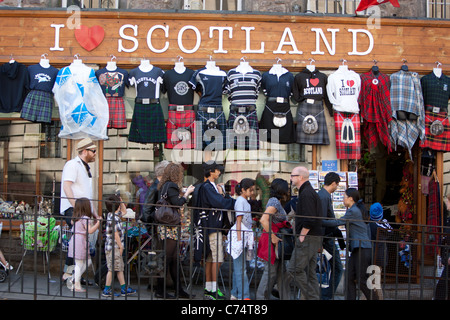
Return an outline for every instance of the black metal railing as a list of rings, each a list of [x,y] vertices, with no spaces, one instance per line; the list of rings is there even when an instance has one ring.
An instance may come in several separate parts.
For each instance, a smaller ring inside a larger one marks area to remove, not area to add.
[[[105,215],[97,237],[85,233],[85,260],[91,259],[92,266],[86,265],[82,283],[85,292],[71,291],[62,276],[66,273],[72,276],[70,269],[65,268],[68,251],[68,242],[72,235],[62,215],[39,214],[39,201],[43,198],[35,196],[34,212],[2,214],[3,231],[0,235],[0,247],[6,258],[16,269],[6,271],[6,276],[0,284],[0,297],[4,299],[22,297],[36,299],[51,296],[57,299],[102,299],[107,269],[104,247]],[[137,290],[134,294],[121,297],[113,295],[109,299],[131,299],[146,300],[176,298],[176,293],[184,292],[188,299],[205,299],[206,265],[204,257],[195,259],[195,250],[199,249],[196,240],[199,231],[193,219],[193,210],[202,208],[184,207],[185,221],[181,226],[168,226],[152,223],[147,224],[131,219],[123,219],[124,243],[123,259],[125,286]],[[446,253],[449,243],[445,241],[449,229],[445,227],[390,222],[392,229],[378,228],[376,238],[371,241],[370,257],[372,262],[365,270],[359,270],[363,277],[356,276],[359,288],[369,287],[370,298],[376,297],[386,300],[431,300],[449,296],[448,286],[442,284],[448,283],[448,257]],[[240,255],[245,259],[240,277],[247,277],[251,299],[273,299],[281,296],[285,299],[300,299],[302,294],[297,284],[286,269],[289,262],[282,253],[273,264],[259,258],[262,230],[258,222],[263,213],[253,211],[254,223],[252,231],[244,231],[244,236],[253,238],[253,255]],[[352,261],[349,249],[349,240],[357,240],[360,244],[366,239],[350,239],[345,236],[351,221],[347,221],[342,227],[344,238],[338,239],[333,235],[323,236],[321,242],[330,238],[332,245],[329,253],[321,250],[317,254],[317,263],[309,269],[316,278],[322,295],[327,290],[331,290],[330,299],[345,300],[348,296],[349,263],[362,264],[362,255],[358,256],[359,261]],[[217,286],[229,300],[233,286],[233,258],[229,249],[230,242],[224,241],[224,263],[215,265],[217,276]],[[111,286],[120,295],[120,283],[114,270]],[[339,264],[332,263],[335,258],[343,267],[337,281],[332,281],[340,269]],[[120,251],[113,247],[112,254],[116,258]],[[364,294],[358,289],[357,298],[364,299]],[[176,256],[167,256],[168,252],[175,252]],[[278,291],[273,288],[278,279]],[[137,207],[137,203],[128,203],[133,207]],[[441,256],[446,257],[444,261],[438,261]],[[177,238],[172,244],[170,238]],[[230,230],[220,230],[225,234]],[[269,251],[269,261],[273,252]]]

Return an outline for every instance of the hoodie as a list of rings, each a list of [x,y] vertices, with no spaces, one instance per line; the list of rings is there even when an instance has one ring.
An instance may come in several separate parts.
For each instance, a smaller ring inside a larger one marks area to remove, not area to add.
[[[21,112],[23,102],[29,90],[29,78],[26,66],[16,61],[10,63],[8,62],[3,64],[0,69],[0,112],[6,113],[15,112]]]

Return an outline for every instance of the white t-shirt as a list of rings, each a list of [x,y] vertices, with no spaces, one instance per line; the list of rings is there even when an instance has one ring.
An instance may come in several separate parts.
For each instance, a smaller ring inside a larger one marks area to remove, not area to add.
[[[240,196],[236,199],[234,210],[235,208],[235,211],[236,217],[241,216],[243,216],[242,221],[242,222],[248,229],[252,229],[252,224],[251,207],[249,203],[244,197]]]
[[[328,77],[327,92],[329,100],[332,103],[334,111],[354,113],[359,113],[359,106],[358,101],[361,85],[361,80],[359,75],[346,67],[341,67]]]
[[[72,206],[69,201],[66,197],[63,186],[65,181],[69,181],[73,182],[72,189],[73,195],[75,199],[85,197],[92,200],[93,199],[93,195],[92,178],[89,178],[88,173],[81,159],[77,155],[77,157],[71,160],[67,161],[63,169],[61,183],[61,192],[60,213],[64,215],[64,211]]]

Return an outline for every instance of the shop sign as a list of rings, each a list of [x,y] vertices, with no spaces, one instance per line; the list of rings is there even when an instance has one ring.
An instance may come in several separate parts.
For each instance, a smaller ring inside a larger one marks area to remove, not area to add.
[[[274,41],[277,45],[276,49],[267,48],[265,41],[255,40],[254,34],[257,28],[253,26],[242,26],[237,28],[226,26],[212,25],[203,30],[193,25],[184,25],[177,31],[173,31],[170,24],[159,24],[153,25],[147,30],[137,24],[124,24],[118,30],[116,52],[134,53],[143,45],[151,52],[160,54],[168,51],[171,46],[175,45],[178,50],[185,54],[194,54],[206,45],[209,47],[211,43],[208,39],[213,39],[212,45],[214,46],[213,53],[227,54],[230,47],[236,48],[236,44],[240,45],[239,49],[242,54],[261,54],[272,53],[276,55],[303,55],[301,44],[305,39],[311,37],[315,39],[315,49],[307,54],[316,55],[324,55],[326,51],[330,55],[335,55],[337,46],[336,37],[337,33],[344,33],[351,38],[352,51],[348,52],[348,56],[357,55],[362,56],[370,54],[374,47],[374,37],[370,31],[358,28],[350,28],[345,31],[335,28],[310,28],[310,33],[300,33],[300,37],[294,37],[294,33],[299,34],[294,27],[285,27],[282,32],[274,31],[266,36]],[[91,51],[101,44],[105,33],[104,29],[97,25],[90,28],[80,25],[75,31],[76,39],[86,50]],[[64,51],[64,47],[60,42],[61,29],[65,28],[66,24],[50,24],[49,28],[53,28],[54,40],[54,46],[48,49],[52,51]],[[362,36],[367,37],[368,43],[366,48],[360,49],[358,45],[358,39]],[[140,43],[138,36],[142,37],[145,33],[145,44]],[[176,43],[169,40],[173,38],[171,31],[176,33]],[[162,42],[161,46],[154,45],[155,38]],[[237,33],[239,35],[238,39],[245,39],[238,43],[234,41]]]

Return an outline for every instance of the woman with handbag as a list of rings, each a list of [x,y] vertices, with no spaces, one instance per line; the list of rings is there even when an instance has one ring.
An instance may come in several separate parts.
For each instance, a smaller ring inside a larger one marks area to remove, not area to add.
[[[181,224],[182,218],[179,225],[170,225],[162,224],[158,226],[158,237],[160,241],[161,248],[165,250],[165,271],[169,270],[171,277],[173,281],[178,298],[189,298],[189,294],[184,291],[181,285],[179,267],[180,261],[178,251],[178,243],[181,232]],[[158,187],[160,199],[166,199],[169,206],[176,206],[180,215],[180,209],[187,201],[190,194],[194,191],[195,187],[191,185],[187,189],[185,193],[181,196],[180,188],[182,185],[184,174],[184,169],[180,164],[174,163],[170,163],[166,167]],[[165,286],[165,276],[162,278],[158,278],[156,292],[156,297],[161,298],[175,298],[174,296],[167,293]]]
[[[264,272],[259,284],[256,295],[256,300],[268,300],[276,279],[281,301],[289,298],[289,284],[285,277],[286,271],[284,260],[282,257],[277,257],[278,246],[282,245],[281,240],[276,234],[281,228],[290,226],[287,220],[287,216],[283,206],[290,198],[290,190],[288,182],[282,179],[278,178],[273,180],[270,186],[270,197],[267,203],[265,211],[260,220],[261,225],[264,230],[260,238],[258,246],[258,257],[266,261],[265,263]]]

